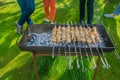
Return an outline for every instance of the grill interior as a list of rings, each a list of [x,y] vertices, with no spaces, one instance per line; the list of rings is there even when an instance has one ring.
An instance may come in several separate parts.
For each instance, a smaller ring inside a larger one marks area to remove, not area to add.
[[[48,52],[46,53],[52,52],[54,46],[54,52],[58,53],[60,49],[60,52],[65,52],[65,48],[66,49],[67,53],[70,48],[70,52],[75,52],[75,47],[76,49],[76,51],[79,52],[79,47],[81,50],[81,52],[85,52],[85,47],[88,53],[89,52],[91,51],[90,48],[91,48],[93,52],[97,52],[96,46],[98,49],[100,53],[101,51],[101,47],[104,52],[109,52],[114,50],[114,46],[109,37],[103,25],[99,24],[94,24],[94,27],[95,25],[97,29],[100,36],[101,42],[102,40],[101,44],[97,44],[99,43],[89,45],[84,43],[72,42],[68,44],[64,43],[55,43],[51,42],[52,30],[54,26],[55,25],[45,24],[41,24],[43,25],[38,25],[28,26],[23,37],[22,38],[19,44],[19,48],[20,46],[21,50],[30,51],[37,51]],[[61,25],[62,26],[67,26],[64,24],[58,24],[57,26]],[[27,36],[30,35],[30,37]]]

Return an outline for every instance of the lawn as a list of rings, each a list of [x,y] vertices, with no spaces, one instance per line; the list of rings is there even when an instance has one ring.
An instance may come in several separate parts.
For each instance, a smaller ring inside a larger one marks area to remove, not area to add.
[[[18,20],[20,16],[20,9],[16,1],[17,0],[0,0],[0,80],[35,80],[35,74],[34,70],[32,57],[32,53],[25,51],[21,51],[16,44],[16,41],[18,37],[15,26],[14,27],[14,22]],[[69,66],[68,62],[69,60],[64,57],[56,57],[53,59],[50,57],[37,57],[37,66],[41,80],[92,80],[94,70],[89,70],[85,73],[82,72],[80,68],[79,71],[76,67],[76,64],[75,57],[72,57],[73,63],[73,70],[69,70],[68,66]],[[120,53],[120,16],[115,16],[115,18],[113,19],[109,19],[104,17],[103,14],[106,13],[111,13],[117,6],[120,2],[119,0],[95,0],[94,20],[93,24],[94,23],[100,23],[103,21],[108,31],[109,31],[113,34],[114,38],[115,41],[117,45],[116,48],[119,53]],[[57,7],[56,22],[59,23],[65,23],[68,21],[78,22],[79,20],[79,0],[56,0],[57,2]],[[106,55],[108,61],[112,68],[108,69],[103,69],[102,67],[102,63],[100,63],[99,69],[97,75],[96,80],[120,80],[120,61],[115,57],[114,52],[111,52]],[[36,9],[34,13],[31,16],[35,24],[40,24],[44,23],[45,14],[44,13],[43,3],[42,0],[35,0],[36,5]],[[89,65],[86,59],[87,58],[84,58],[85,66],[88,68]],[[27,26],[27,24],[25,24],[24,29],[25,30]]]

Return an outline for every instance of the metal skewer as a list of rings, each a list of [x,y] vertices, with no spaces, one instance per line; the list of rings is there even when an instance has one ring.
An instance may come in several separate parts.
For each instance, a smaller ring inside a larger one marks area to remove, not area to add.
[[[80,68],[80,64],[79,63],[77,51],[75,43],[74,44],[75,51],[76,55],[76,60],[78,70]]]
[[[64,40],[63,44],[64,46],[65,58],[65,60],[67,55],[66,50],[66,42]],[[63,27],[64,27],[64,26],[63,25]],[[66,36],[66,33],[65,34]]]
[[[106,68],[107,66],[104,61],[101,54],[98,49],[96,45],[97,44],[94,44],[99,56],[100,56],[101,62],[102,60],[103,68]]]
[[[82,53],[80,46],[79,44],[79,48],[81,59],[82,67],[82,71],[85,72],[87,71],[85,67],[84,66],[83,58]]]
[[[69,53],[69,68],[70,70],[73,69],[72,63],[71,52],[70,48],[71,46],[70,45],[72,44],[68,43]],[[68,21],[67,20],[67,25],[69,25]]]
[[[53,42],[52,53],[52,58],[54,58],[54,44]],[[55,23],[55,28],[56,26],[56,21]]]
[[[89,43],[88,46],[90,48],[90,52],[92,57],[93,63],[94,64],[93,68],[94,70],[97,66],[94,58],[93,52]],[[85,26],[84,22],[82,21],[83,26]]]
[[[58,53],[60,56],[60,46],[61,44],[59,43]]]
[[[52,58],[54,58],[54,43],[53,45],[52,54]]]
[[[94,65],[93,69],[94,67],[94,70],[97,66],[94,58],[93,52],[91,48],[91,45],[89,43],[88,46],[90,48],[90,52],[91,54]]]
[[[70,70],[73,69],[72,62],[71,54],[70,49],[70,43],[68,44],[69,50],[69,60],[70,58],[69,63],[69,68]]]
[[[103,55],[104,59],[103,61],[102,55],[101,53],[100,55],[100,52],[97,47],[96,43],[94,43],[96,49],[98,53],[98,55],[99,55],[103,65],[103,68],[108,68],[110,66],[105,62],[107,61],[105,57],[105,55],[104,57]],[[100,48],[102,52],[103,52],[103,51],[101,47]],[[103,54],[104,54],[105,53],[103,53]],[[104,62],[104,60],[105,60],[105,61]]]
[[[67,56],[66,49],[66,43],[64,41],[65,48],[64,46],[65,54],[65,58]]]
[[[104,59],[106,64],[106,68],[109,69],[110,68],[110,64],[109,66],[107,59],[106,58],[106,56],[104,52],[100,43],[99,43],[101,50],[103,54]]]
[[[78,70],[80,68],[80,64],[79,63],[77,51],[76,47],[75,42],[74,43],[73,41],[75,50],[76,56],[76,61]],[[71,25],[72,25],[72,21],[71,20]],[[74,26],[72,26],[72,27],[73,27]]]
[[[104,61],[101,54],[100,53],[96,45],[96,43],[94,43],[96,49],[98,54],[99,55],[103,65],[103,68],[106,68],[107,66]],[[87,26],[88,28],[88,25]]]
[[[88,47],[84,47],[85,49],[85,51],[87,58],[88,63],[90,64],[90,61],[87,50],[86,48]],[[92,69],[91,65],[90,68],[91,69]],[[93,69],[94,69],[94,68],[93,67]]]
[[[111,32],[112,31],[108,31],[103,22],[102,20],[102,24],[103,24],[105,29],[107,32],[107,33],[109,36],[112,41],[112,42],[114,45],[115,47],[116,45],[116,44],[113,36]],[[119,59],[120,61],[120,56],[117,51],[116,48],[115,49],[114,53],[118,60]],[[108,33],[109,33],[110,34],[108,34]]]
[[[85,51],[87,58],[88,64],[90,64],[90,60],[88,56],[88,54],[85,46]],[[80,41],[78,41],[79,45],[79,49],[80,47]],[[80,53],[82,57],[82,53],[80,51]],[[79,33],[79,35],[80,35],[80,34]],[[83,44],[83,43],[82,42],[82,44]]]
[[[85,67],[83,60],[83,58],[81,48],[79,40],[78,42],[79,46],[78,44],[80,56],[81,60],[82,68],[82,72],[86,72],[87,70]],[[76,22],[75,23],[76,25]],[[79,35],[80,35],[80,34],[79,33]]]
[[[116,58],[120,60],[120,56],[117,51],[115,47],[115,52],[114,52],[116,57],[118,57]],[[115,40],[110,30],[109,32],[111,36],[111,40],[112,38],[113,42],[115,45],[116,46]]]

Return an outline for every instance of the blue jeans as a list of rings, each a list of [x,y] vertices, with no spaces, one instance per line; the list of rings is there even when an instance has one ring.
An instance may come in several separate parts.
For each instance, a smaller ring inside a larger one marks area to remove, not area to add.
[[[116,15],[119,15],[120,13],[120,3],[114,12],[112,12]]]
[[[35,5],[34,0],[17,0],[18,3],[21,9],[22,14],[18,22],[19,25],[24,26],[22,25],[26,22],[25,21],[29,24],[33,24],[32,19],[31,21],[30,15],[34,12],[35,8]]]

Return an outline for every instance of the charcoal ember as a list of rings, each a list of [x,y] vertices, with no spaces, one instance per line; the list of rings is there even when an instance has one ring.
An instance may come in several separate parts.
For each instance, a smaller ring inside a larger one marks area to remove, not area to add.
[[[37,38],[36,34],[31,34],[28,39],[26,45],[31,45],[35,42]]]

